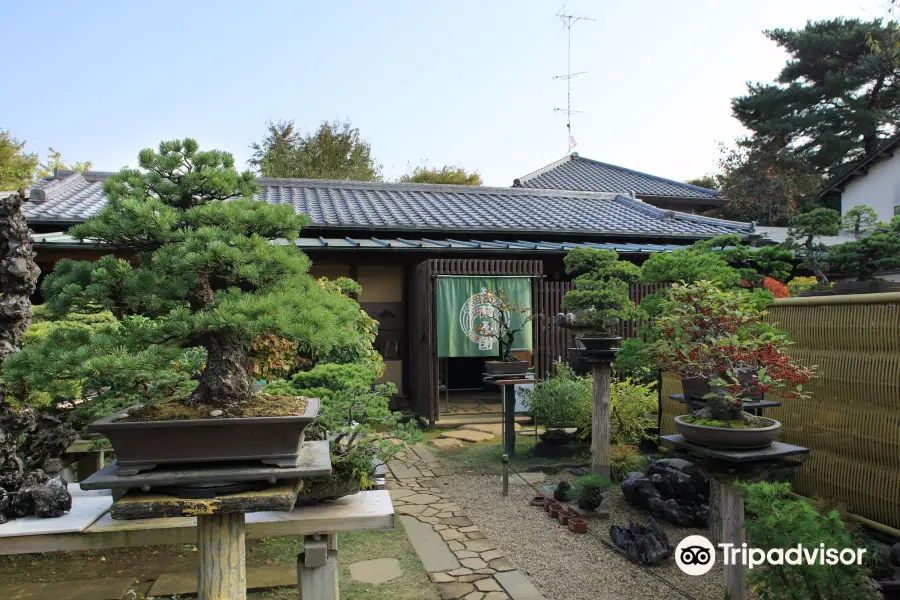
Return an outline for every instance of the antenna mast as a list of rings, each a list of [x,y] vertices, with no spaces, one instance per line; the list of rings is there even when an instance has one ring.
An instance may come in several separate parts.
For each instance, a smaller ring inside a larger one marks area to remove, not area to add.
[[[571,115],[582,113],[583,111],[572,110],[571,103],[571,80],[576,77],[586,73],[586,71],[574,73],[571,70],[571,42],[572,26],[579,21],[595,21],[595,19],[581,16],[560,13],[556,15],[562,21],[564,26],[567,30],[567,71],[566,75],[555,76],[554,80],[566,80],[567,86],[567,105],[566,109],[554,108],[555,112],[565,113],[567,117],[568,149],[570,153],[576,144],[571,132]]]

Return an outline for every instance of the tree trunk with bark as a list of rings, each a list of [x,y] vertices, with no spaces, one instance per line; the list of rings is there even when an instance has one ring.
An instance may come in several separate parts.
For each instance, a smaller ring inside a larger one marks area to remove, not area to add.
[[[239,337],[221,333],[208,334],[203,342],[208,354],[205,368],[197,388],[186,400],[186,404],[201,404],[225,409],[243,405],[249,402],[252,396],[249,350]]]

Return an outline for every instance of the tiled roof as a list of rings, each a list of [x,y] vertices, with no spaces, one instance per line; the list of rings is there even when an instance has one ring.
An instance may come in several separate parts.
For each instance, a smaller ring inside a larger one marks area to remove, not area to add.
[[[685,245],[653,244],[570,242],[487,240],[467,239],[469,240],[420,238],[412,239],[398,238],[356,237],[346,236],[341,238],[309,237],[301,237],[294,240],[295,245],[305,250],[363,250],[386,251],[441,251],[449,249],[454,251],[495,252],[517,251],[551,253],[566,253],[574,247],[585,247],[616,251],[621,254],[646,254],[672,251],[686,247]],[[79,240],[64,232],[32,233],[33,244],[38,247],[95,247],[100,244]],[[287,240],[280,239],[273,243],[289,244]]]
[[[259,198],[275,204],[289,204],[298,213],[306,213],[311,219],[310,228],[394,232],[414,231],[420,237],[424,231],[484,233],[580,233],[594,235],[629,235],[653,237],[704,238],[726,233],[746,234],[752,232],[752,225],[662,210],[626,196],[576,191],[386,183],[289,179],[259,179]],[[99,211],[106,201],[102,191],[102,181],[110,174],[93,172],[83,174],[66,172],[58,179],[39,182],[31,190],[31,202],[25,203],[24,212],[31,223],[48,225],[80,222]]]
[[[633,192],[640,196],[650,196],[680,198],[719,199],[717,191],[655,176],[613,165],[581,157],[575,152],[560,160],[514,181],[514,186],[521,187],[551,189],[578,190],[627,194]]]

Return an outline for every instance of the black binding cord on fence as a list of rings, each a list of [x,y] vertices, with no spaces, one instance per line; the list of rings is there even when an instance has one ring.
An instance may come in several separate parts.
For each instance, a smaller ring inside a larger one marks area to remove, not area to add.
[[[653,577],[674,591],[680,594],[689,600],[697,600],[696,597],[683,590],[678,587],[654,572],[645,565],[635,560],[614,544],[608,540],[602,537],[588,527],[586,532],[606,546],[611,549],[628,560],[649,575]],[[514,468],[511,465],[507,464],[508,469],[516,475],[538,495],[549,501],[549,499],[545,494],[526,479]]]

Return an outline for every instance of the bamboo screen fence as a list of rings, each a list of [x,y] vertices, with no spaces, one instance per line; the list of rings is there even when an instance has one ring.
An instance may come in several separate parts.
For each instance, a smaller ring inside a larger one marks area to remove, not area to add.
[[[780,299],[769,309],[769,321],[788,333],[794,343],[788,353],[805,365],[816,365],[817,376],[810,386],[811,397],[807,399],[784,399],[781,407],[766,410],[765,415],[782,421],[782,441],[811,448],[811,452],[796,476],[793,489],[801,495],[836,501],[848,511],[895,528],[900,528],[900,293],[812,297]],[[673,416],[685,413],[684,405],[669,399],[667,395],[682,393],[678,377],[666,372],[661,387],[661,434],[674,433]]]

